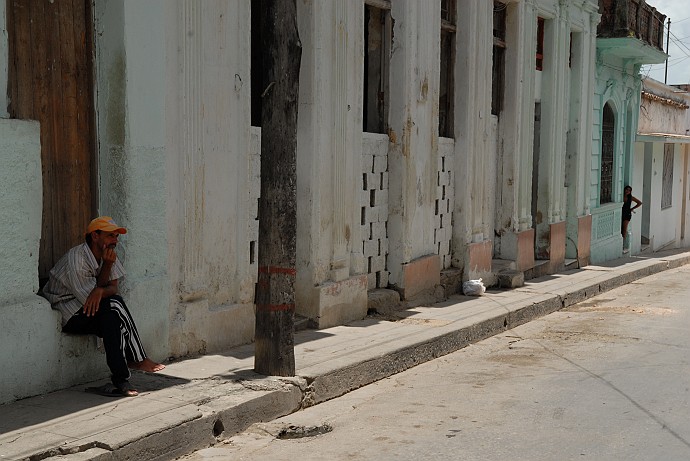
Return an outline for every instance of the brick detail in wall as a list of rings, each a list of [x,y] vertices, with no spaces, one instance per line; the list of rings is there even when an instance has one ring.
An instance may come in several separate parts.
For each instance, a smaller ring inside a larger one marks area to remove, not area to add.
[[[452,214],[453,207],[454,187],[453,173],[450,167],[452,164],[453,144],[440,144],[439,149],[437,179],[437,193],[435,203],[434,230],[434,240],[436,251],[440,258],[441,266],[444,269],[449,268],[451,264]]]
[[[368,289],[388,287],[389,273],[387,266],[388,244],[388,176],[387,143],[384,143],[363,154],[363,169],[360,194],[360,223],[362,227],[362,251],[365,261],[365,270],[368,276]]]

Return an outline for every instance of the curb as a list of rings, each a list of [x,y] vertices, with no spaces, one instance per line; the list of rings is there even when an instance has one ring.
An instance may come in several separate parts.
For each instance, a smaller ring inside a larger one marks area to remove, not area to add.
[[[303,400],[303,408],[336,398],[359,388],[401,372],[420,364],[459,350],[471,344],[511,329],[535,319],[568,307],[641,278],[645,277],[690,263],[690,255],[652,263],[648,266],[636,269],[626,274],[618,274],[609,279],[560,295],[556,294],[552,297],[482,321],[474,325],[441,335],[431,340],[416,343],[402,348],[392,353],[350,366],[319,376],[304,376],[310,383],[310,395]]]

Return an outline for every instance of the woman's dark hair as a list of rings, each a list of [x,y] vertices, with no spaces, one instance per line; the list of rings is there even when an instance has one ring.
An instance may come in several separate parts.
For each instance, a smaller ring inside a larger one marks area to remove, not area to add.
[[[625,185],[624,188],[624,192],[626,189],[630,189],[631,193],[632,191],[632,187],[629,185]]]

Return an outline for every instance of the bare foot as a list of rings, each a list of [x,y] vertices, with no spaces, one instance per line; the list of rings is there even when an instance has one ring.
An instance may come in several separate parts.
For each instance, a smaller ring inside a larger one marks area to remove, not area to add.
[[[132,385],[128,382],[124,382],[126,383],[121,384],[118,389],[119,389],[123,396],[129,397],[133,397],[138,395],[138,391],[132,387]]]
[[[158,363],[154,362],[148,358],[146,358],[140,362],[129,362],[128,364],[129,368],[147,372],[156,372],[161,370],[165,368],[165,365]]]

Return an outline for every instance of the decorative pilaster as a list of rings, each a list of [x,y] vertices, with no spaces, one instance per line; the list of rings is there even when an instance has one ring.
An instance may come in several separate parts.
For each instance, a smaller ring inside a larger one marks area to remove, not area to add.
[[[518,231],[525,231],[532,228],[533,217],[531,213],[532,193],[532,173],[533,167],[534,131],[535,57],[533,52],[537,38],[537,14],[534,0],[527,0],[520,5],[518,21],[522,30],[521,36],[523,53],[521,57],[521,61],[523,68],[523,85],[524,95],[519,108],[523,125],[518,150],[518,162],[520,174],[520,179],[518,185]]]
[[[347,100],[348,57],[347,52],[347,39],[348,35],[345,29],[345,23],[348,6],[346,2],[335,2],[334,9],[335,28],[333,64],[332,74],[334,78],[331,94],[333,113],[333,133],[331,145],[332,158],[333,190],[333,243],[331,267],[331,277],[333,281],[340,281],[346,279],[349,275],[349,250],[347,230],[350,226],[351,209],[354,205],[352,190],[353,183],[352,178],[348,178],[350,171],[347,158],[347,123],[348,119]]]
[[[542,91],[540,137],[538,171],[537,209],[536,224],[536,249],[538,257],[542,259],[550,259],[550,254],[559,249],[552,248],[551,225],[565,220],[562,197],[564,192],[564,155],[566,148],[566,134],[567,126],[565,113],[567,106],[569,89],[566,85],[569,56],[569,39],[570,31],[566,20],[559,14],[555,19],[545,19],[544,44],[544,62],[542,74]]]
[[[183,219],[182,279],[181,289],[184,295],[193,296],[203,287],[202,258],[204,207],[204,160],[202,120],[202,36],[201,3],[194,0],[184,0],[179,12],[179,30],[184,32],[179,34],[181,45],[181,88],[182,92],[181,97],[181,146],[184,163],[181,172]]]

